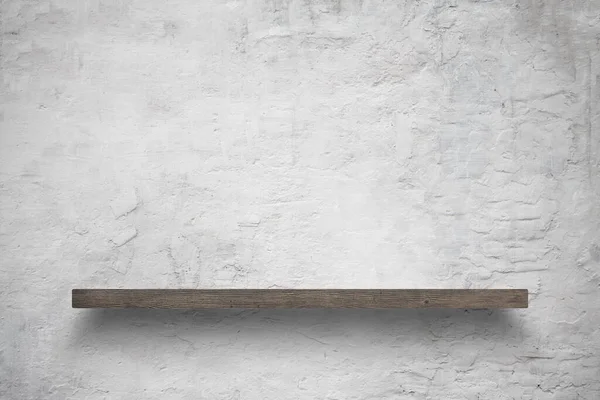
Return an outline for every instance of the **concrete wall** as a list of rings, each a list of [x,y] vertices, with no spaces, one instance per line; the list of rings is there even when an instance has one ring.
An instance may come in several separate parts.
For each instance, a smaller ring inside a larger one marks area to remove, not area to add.
[[[7,399],[580,399],[600,399],[600,173],[600,1],[373,1],[369,0],[173,1],[146,0],[44,1],[7,0],[2,3],[2,122],[0,138],[0,331],[0,398]],[[75,287],[282,288],[528,288],[531,309],[516,311],[211,311],[86,311],[70,309],[70,289]]]

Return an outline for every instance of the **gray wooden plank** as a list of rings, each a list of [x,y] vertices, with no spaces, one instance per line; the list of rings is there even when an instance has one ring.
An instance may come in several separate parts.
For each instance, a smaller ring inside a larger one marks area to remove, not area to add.
[[[207,289],[203,290],[183,289],[72,289],[72,308],[169,308],[192,309],[236,308],[413,308],[528,308],[528,290],[524,289]]]

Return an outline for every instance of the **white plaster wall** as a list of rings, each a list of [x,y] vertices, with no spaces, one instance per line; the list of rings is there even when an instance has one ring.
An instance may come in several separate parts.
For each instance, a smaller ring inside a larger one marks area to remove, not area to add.
[[[2,2],[2,121],[0,137],[0,399],[591,399],[600,399],[600,1],[398,1],[344,0],[198,1],[186,0],[44,1],[6,0]],[[70,309],[70,290],[75,287],[160,288],[529,288],[530,309],[509,311],[367,310],[213,311],[88,311]]]

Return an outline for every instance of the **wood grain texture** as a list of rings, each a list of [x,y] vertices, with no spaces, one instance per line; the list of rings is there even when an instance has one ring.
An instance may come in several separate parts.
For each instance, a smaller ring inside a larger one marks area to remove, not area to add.
[[[524,289],[214,289],[202,290],[180,289],[72,289],[72,308],[167,308],[190,309],[236,308],[418,308],[528,308],[528,290]]]

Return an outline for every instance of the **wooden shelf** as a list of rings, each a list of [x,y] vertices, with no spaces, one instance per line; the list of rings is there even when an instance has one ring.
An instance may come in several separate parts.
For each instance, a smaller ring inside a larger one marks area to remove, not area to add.
[[[473,309],[492,308],[528,308],[528,290],[524,289],[213,289],[201,290],[179,289],[72,289],[72,308],[160,308],[193,309],[242,308],[368,308],[372,309],[387,308],[467,308]]]

